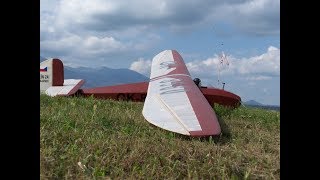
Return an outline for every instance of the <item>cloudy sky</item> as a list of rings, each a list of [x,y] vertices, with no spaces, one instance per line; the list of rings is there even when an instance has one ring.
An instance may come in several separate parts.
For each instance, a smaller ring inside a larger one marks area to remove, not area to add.
[[[239,95],[244,102],[252,99],[264,104],[275,105],[280,105],[280,0],[225,0],[221,1],[209,0],[66,0],[40,0],[40,55],[44,57],[56,57],[61,59],[65,65],[75,67],[84,66],[91,67],[130,68],[149,77],[151,60],[157,54],[166,49],[175,49],[181,54],[193,78],[197,77],[201,79],[203,85],[221,87],[224,81],[225,89]],[[218,61],[223,51],[226,56],[226,61],[230,64],[225,63],[221,65]]]

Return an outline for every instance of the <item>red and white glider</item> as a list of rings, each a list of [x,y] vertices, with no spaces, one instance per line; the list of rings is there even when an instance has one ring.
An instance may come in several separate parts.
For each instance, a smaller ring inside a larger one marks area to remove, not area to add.
[[[174,50],[166,50],[161,52],[153,58],[149,85],[142,113],[147,121],[161,128],[174,132],[186,135],[195,136],[203,136],[218,135],[222,132],[216,115],[213,109],[201,92],[198,86],[193,82],[182,58],[178,52]]]
[[[150,78],[150,82],[145,82],[90,88],[79,89],[85,81],[81,79],[64,79],[64,69],[62,61],[58,59],[48,59],[40,64],[40,88],[41,92],[51,96],[62,96],[81,95],[85,97],[90,96],[106,99],[139,101],[144,102],[142,113],[147,121],[157,126],[166,130],[185,135],[194,136],[203,136],[220,135],[221,129],[217,117],[212,107],[215,103],[229,107],[238,107],[241,101],[240,97],[230,92],[212,87],[205,87],[195,83],[191,78],[186,66],[180,54],[174,50],[166,50],[161,52],[153,58]]]

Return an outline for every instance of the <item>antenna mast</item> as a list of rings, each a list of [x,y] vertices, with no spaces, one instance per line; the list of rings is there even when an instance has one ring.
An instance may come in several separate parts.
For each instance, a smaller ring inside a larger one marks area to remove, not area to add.
[[[222,66],[223,68],[224,62],[228,67],[229,63],[227,57],[223,51],[222,52],[222,53],[219,57],[218,73],[218,86],[220,82],[220,73]],[[224,88],[225,82],[222,82],[223,86],[223,90]]]

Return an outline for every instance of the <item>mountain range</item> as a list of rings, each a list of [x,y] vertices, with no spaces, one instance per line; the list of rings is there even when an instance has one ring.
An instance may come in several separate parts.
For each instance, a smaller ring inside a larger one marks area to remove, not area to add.
[[[66,66],[64,68],[64,75],[65,79],[85,79],[85,84],[81,87],[87,88],[104,86],[121,84],[138,82],[149,81],[149,78],[135,71],[128,69],[114,69],[106,67],[94,68],[83,67],[75,68],[74,68]]]
[[[250,100],[245,102],[244,101],[244,105],[258,106],[262,106],[265,105],[254,100]]]
[[[77,68],[66,66],[64,64],[64,78],[67,79],[84,79],[85,81],[84,85],[81,87],[87,88],[105,86],[121,84],[130,83],[149,81],[149,78],[135,71],[128,69],[123,68],[119,69],[114,69],[106,67],[93,68],[85,67],[77,67]],[[40,57],[40,62],[41,62],[47,59],[41,56]]]
[[[254,100],[251,100],[243,102],[243,105],[251,107],[253,107],[267,109],[275,110],[280,111],[280,106],[270,105],[266,105],[258,102]]]

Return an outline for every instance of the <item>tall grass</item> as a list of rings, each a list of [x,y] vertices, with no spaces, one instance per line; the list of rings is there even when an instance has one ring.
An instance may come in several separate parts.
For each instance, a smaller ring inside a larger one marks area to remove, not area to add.
[[[143,103],[129,102],[122,102],[110,100],[100,100],[92,98],[70,97],[49,97],[45,95],[40,95],[40,179],[95,179],[99,178],[126,179],[245,179],[280,179],[280,112],[241,107],[233,110],[227,109],[221,106],[215,106],[214,108],[222,127],[222,136],[211,138],[193,138],[173,133],[151,125],[142,116]]]

